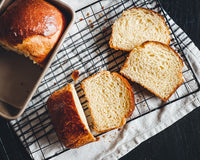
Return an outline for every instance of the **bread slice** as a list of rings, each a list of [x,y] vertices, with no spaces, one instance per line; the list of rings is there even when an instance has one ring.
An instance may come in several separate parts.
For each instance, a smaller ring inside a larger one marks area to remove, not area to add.
[[[170,33],[168,27],[165,23],[165,19],[159,14],[158,13],[148,9],[142,8],[133,8],[127,10],[122,13],[122,16],[115,21],[112,27],[112,34],[109,43],[111,48],[123,50],[127,51],[131,51],[134,47],[135,46],[139,45],[146,41],[159,41],[163,43],[168,44],[170,43]]]
[[[122,74],[133,81],[138,83],[159,97],[164,101],[167,101],[169,98],[175,91],[183,82],[182,75],[183,62],[179,55],[172,48],[165,44],[158,42],[148,41],[150,42],[146,42],[141,45],[134,48],[130,53],[124,65],[121,69],[120,73]]]
[[[124,118],[127,118],[132,115],[132,113],[135,107],[134,96],[132,89],[132,88],[126,79],[124,78],[119,74],[115,72],[111,73],[108,71],[102,71],[82,81],[81,85],[84,90],[86,97],[88,101],[88,106],[90,110],[93,121],[94,126],[94,130],[98,132],[99,133],[108,131],[122,126],[126,123],[126,119]]]
[[[96,140],[91,133],[88,124],[78,97],[74,87],[72,84],[68,84],[67,86],[53,93],[49,98],[47,102],[47,105],[49,113],[55,129],[60,140],[62,141],[66,148],[76,148]]]

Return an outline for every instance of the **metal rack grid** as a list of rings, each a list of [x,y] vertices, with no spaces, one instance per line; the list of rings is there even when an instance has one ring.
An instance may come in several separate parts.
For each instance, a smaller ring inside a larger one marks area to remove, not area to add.
[[[83,91],[80,86],[80,82],[87,77],[99,71],[100,69],[118,72],[123,64],[129,52],[118,51],[111,49],[108,44],[110,37],[112,24],[121,14],[126,9],[136,7],[142,7],[154,10],[164,16],[167,24],[170,28],[172,40],[170,46],[176,50],[183,60],[184,64],[183,72],[184,82],[167,102],[163,102],[152,94],[142,87],[132,82],[129,83],[132,85],[135,96],[136,109],[131,117],[127,121],[127,123],[135,119],[167,105],[196,92],[199,90],[199,83],[181,47],[187,46],[191,41],[184,45],[182,43],[179,39],[182,33],[176,36],[177,29],[174,22],[172,20],[164,11],[159,1],[151,0],[117,0],[110,3],[107,1],[98,1],[77,11],[76,14],[77,19],[68,36],[63,43],[62,47],[44,78],[33,97],[27,108],[22,116],[16,120],[11,121],[11,125],[30,154],[33,159],[39,155],[44,159],[48,159],[53,157],[68,150],[62,145],[57,136],[49,117],[46,107],[47,98],[56,90],[60,89],[68,83],[73,83],[71,75],[74,70],[78,70],[80,73],[80,77],[78,82],[75,86],[77,92],[89,123],[90,128],[92,126],[91,119],[87,104]],[[52,154],[50,156],[49,154],[50,149]]]

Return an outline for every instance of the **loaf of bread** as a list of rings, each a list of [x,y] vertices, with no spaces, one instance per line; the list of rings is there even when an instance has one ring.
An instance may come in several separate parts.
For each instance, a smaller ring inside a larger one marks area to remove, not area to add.
[[[170,33],[168,27],[169,26],[166,26],[164,18],[159,14],[151,10],[143,8],[134,8],[126,10],[122,14],[122,16],[115,21],[112,27],[112,32],[111,37],[109,43],[111,48],[118,49],[126,51],[131,51],[134,47],[135,46],[139,45],[146,41],[159,41],[163,43],[168,44],[170,43]]]
[[[0,17],[0,45],[6,49],[11,50],[20,54],[22,54],[31,59],[36,63],[42,66],[44,65],[47,58],[50,52],[53,48],[57,42],[64,28],[65,24],[65,19],[63,15],[57,8],[45,1],[41,0],[15,0],[6,10]]]
[[[60,140],[62,141],[66,148],[76,148],[96,140],[91,133],[88,124],[78,97],[74,87],[72,84],[68,84],[67,86],[53,93],[49,98],[47,102],[47,108],[55,129]]]
[[[183,62],[179,55],[172,48],[165,44],[158,42],[148,41],[150,42],[146,42],[139,46],[136,46],[130,53],[124,65],[121,69],[120,73],[131,80],[138,83],[159,97],[164,101],[167,101],[169,98],[175,91],[183,82],[182,74]]]
[[[126,122],[126,118],[130,117],[132,114],[135,107],[134,96],[132,89],[132,88],[126,79],[122,77],[122,76],[115,72],[111,73],[108,71],[102,71],[82,81],[81,85],[85,93],[86,97],[88,101],[88,106],[90,110],[93,121],[94,126],[94,130],[100,133],[104,132],[123,126]]]

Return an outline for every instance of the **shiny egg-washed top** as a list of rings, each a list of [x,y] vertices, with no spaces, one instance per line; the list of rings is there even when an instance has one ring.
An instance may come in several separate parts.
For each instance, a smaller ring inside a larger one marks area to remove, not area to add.
[[[47,37],[52,35],[56,33],[58,30],[62,20],[62,14],[59,10],[49,3],[42,0],[17,0],[10,5],[0,18],[0,39],[6,39],[9,44],[14,45],[15,45],[22,42],[25,38],[30,37],[36,35],[41,35]]]

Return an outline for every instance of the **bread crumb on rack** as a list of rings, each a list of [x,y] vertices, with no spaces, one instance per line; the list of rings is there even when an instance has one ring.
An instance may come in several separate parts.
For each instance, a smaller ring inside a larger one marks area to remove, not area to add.
[[[79,78],[79,71],[78,70],[74,70],[72,73],[71,78],[72,76],[72,79],[76,82]]]
[[[100,139],[100,137],[96,137],[96,141],[99,141]]]
[[[121,128],[118,128],[118,131],[121,131]]]
[[[100,13],[99,16],[100,19],[103,15],[103,13]]]
[[[89,27],[93,29],[94,28],[94,24],[90,24]]]
[[[103,28],[102,32],[105,33],[107,29],[108,28]]]

